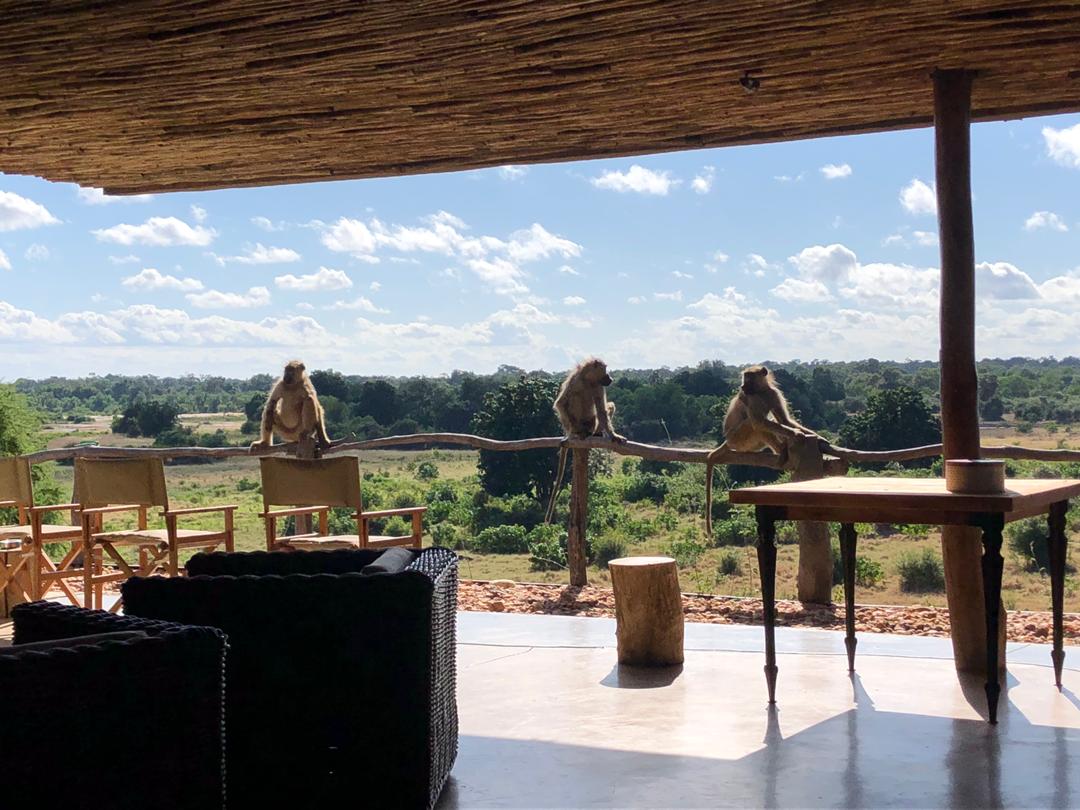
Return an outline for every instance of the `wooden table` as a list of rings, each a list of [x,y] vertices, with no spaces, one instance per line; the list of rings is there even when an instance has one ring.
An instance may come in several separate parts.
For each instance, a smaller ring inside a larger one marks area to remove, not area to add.
[[[996,723],[1000,687],[998,665],[999,610],[1003,563],[1001,551],[1003,526],[1010,521],[1048,513],[1049,550],[1053,616],[1053,647],[1051,655],[1059,690],[1063,660],[1063,599],[1066,544],[1065,517],[1069,498],[1080,494],[1080,480],[1007,479],[1005,493],[989,495],[963,495],[947,492],[943,479],[869,478],[832,478],[732,490],[729,495],[730,503],[755,505],[758,533],[757,545],[764,610],[766,661],[765,669],[770,703],[774,703],[777,671],[775,653],[775,523],[779,520],[812,520],[839,523],[846,610],[846,644],[850,671],[854,671],[855,637],[854,590],[856,522],[976,526],[981,529],[984,551],[981,562],[985,602],[987,637],[987,674],[986,691],[990,723]]]

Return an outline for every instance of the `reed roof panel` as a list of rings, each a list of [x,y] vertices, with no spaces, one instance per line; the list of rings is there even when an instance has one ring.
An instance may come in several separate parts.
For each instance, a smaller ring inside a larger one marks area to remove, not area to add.
[[[931,69],[960,67],[977,69],[972,118],[986,120],[1080,110],[1080,3],[1074,1],[882,0],[399,0],[390,3],[349,0],[123,0],[57,0],[46,2],[4,2],[0,33],[0,170],[101,187],[113,193],[139,193],[395,175],[732,145],[925,126],[932,122]]]

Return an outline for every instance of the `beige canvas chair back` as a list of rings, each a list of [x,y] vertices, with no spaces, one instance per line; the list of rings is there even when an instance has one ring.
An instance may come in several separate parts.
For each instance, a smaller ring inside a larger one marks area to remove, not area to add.
[[[13,502],[20,506],[28,507],[33,505],[33,496],[30,465],[27,459],[17,456],[0,458],[0,501]]]
[[[75,492],[81,505],[88,508],[123,504],[168,507],[163,461],[159,458],[133,459],[98,459],[76,458],[75,463]]]
[[[260,458],[264,510],[269,510],[273,506],[285,506],[298,507],[322,505],[337,507],[350,507],[360,511],[362,507],[358,458],[342,456],[324,459]]]

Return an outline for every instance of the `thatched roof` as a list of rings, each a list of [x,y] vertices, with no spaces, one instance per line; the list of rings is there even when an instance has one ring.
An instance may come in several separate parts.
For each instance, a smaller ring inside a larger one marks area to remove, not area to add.
[[[921,126],[933,121],[928,71],[936,67],[975,67],[974,118],[984,120],[1080,109],[1080,4],[1071,1],[931,0],[666,0],[400,0],[385,3],[348,0],[208,0],[141,1],[24,0],[3,4],[0,35],[0,170],[104,187],[113,192],[144,192],[364,177],[653,152]],[[749,94],[740,83],[745,74],[761,86]]]

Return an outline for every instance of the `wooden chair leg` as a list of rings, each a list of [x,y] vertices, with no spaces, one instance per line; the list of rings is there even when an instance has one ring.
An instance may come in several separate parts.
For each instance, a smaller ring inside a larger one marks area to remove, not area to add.
[[[84,533],[82,545],[83,589],[83,607],[87,609],[93,609],[92,595],[93,591],[94,556],[94,544],[89,534],[89,525],[85,518],[83,524]]]
[[[230,510],[225,511],[225,548],[227,552],[234,552],[234,513]]]

